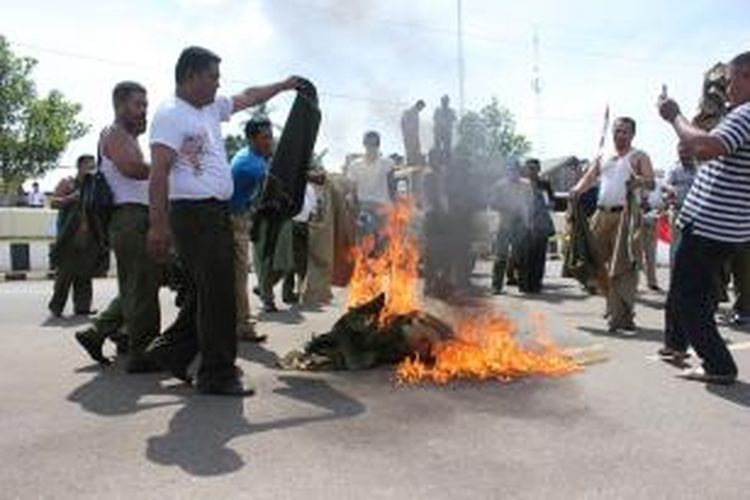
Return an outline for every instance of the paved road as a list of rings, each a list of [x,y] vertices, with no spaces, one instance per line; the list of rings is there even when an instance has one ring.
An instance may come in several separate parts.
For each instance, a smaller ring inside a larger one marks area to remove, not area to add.
[[[612,356],[608,362],[589,367],[584,373],[561,379],[530,379],[510,383],[459,384],[450,388],[395,388],[388,369],[363,373],[299,374],[274,370],[276,357],[301,344],[311,333],[325,331],[341,311],[341,300],[326,310],[314,312],[289,311],[263,323],[263,330],[272,337],[266,348],[242,345],[240,364],[259,389],[256,397],[242,401],[195,395],[171,379],[153,375],[126,376],[118,364],[103,371],[90,364],[71,337],[81,326],[73,321],[47,322],[44,308],[51,286],[49,282],[0,283],[0,498],[181,498],[324,499],[667,498],[748,498],[750,494],[750,383],[750,350],[743,350],[750,333],[726,331],[740,349],[736,353],[743,381],[730,388],[713,389],[674,378],[675,369],[648,358],[659,345],[663,295],[643,294],[639,307],[640,336],[626,339],[605,333],[601,299],[584,296],[571,282],[551,278],[546,295],[530,301],[513,295],[499,299],[497,304],[522,319],[528,311],[544,311],[554,336],[567,345],[602,344]],[[96,282],[96,305],[103,307],[116,289],[112,279]],[[164,293],[165,322],[176,313]]]

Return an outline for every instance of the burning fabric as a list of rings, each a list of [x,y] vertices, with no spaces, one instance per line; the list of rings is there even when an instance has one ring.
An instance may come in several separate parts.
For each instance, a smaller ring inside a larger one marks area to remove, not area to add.
[[[425,381],[442,384],[458,379],[497,380],[505,381],[528,375],[565,375],[580,370],[579,365],[569,356],[546,339],[542,328],[536,328],[532,341],[527,345],[518,342],[513,324],[501,314],[486,307],[461,310],[450,324],[423,311],[417,294],[419,254],[416,239],[409,231],[412,206],[407,202],[399,202],[391,209],[383,230],[375,237],[366,237],[354,251],[355,266],[349,293],[349,311],[338,320],[330,332],[312,339],[302,352],[295,351],[287,355],[281,363],[286,368],[308,370],[361,370],[384,364],[396,364],[396,379],[402,383],[415,383]]]

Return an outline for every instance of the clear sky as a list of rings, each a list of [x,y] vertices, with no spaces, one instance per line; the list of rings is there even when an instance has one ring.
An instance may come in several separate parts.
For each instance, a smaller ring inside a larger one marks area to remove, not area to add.
[[[70,145],[62,161],[70,165],[78,154],[95,151],[97,131],[111,120],[110,93],[114,83],[127,78],[141,81],[150,91],[151,110],[173,91],[173,67],[180,50],[189,44],[203,45],[222,55],[223,91],[231,93],[251,84],[271,82],[296,73],[314,80],[320,90],[324,119],[318,149],[328,148],[327,167],[337,171],[346,153],[359,150],[364,130],[376,129],[382,132],[385,152],[402,152],[397,123],[402,110],[420,97],[429,103],[422,128],[428,146],[431,111],[445,92],[458,104],[456,22],[457,0],[114,0],[104,1],[0,0],[0,31],[13,43],[14,51],[40,60],[35,75],[40,92],[55,88],[83,105],[83,119],[92,125],[92,134]],[[663,82],[690,115],[697,104],[703,72],[714,63],[750,49],[750,0],[696,0],[676,2],[633,0],[628,2],[527,0],[463,0],[466,70],[466,108],[476,110],[495,96],[517,116],[519,129],[534,141],[534,154],[544,158],[567,155],[590,157],[596,150],[605,105],[610,104],[613,115],[628,114],[638,121],[636,145],[650,153],[657,168],[666,168],[673,162],[674,138],[655,112],[655,100]],[[543,91],[537,100],[531,88],[535,61],[532,39],[535,31],[539,38],[539,65]],[[272,118],[282,122],[292,98],[283,96],[272,103]],[[238,117],[224,130],[239,133],[242,117]]]

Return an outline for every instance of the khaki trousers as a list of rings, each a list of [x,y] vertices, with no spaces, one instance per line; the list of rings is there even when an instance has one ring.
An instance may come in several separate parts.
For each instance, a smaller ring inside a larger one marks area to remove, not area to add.
[[[631,326],[634,318],[634,305],[637,289],[638,271],[634,270],[626,276],[621,275],[617,279],[611,280],[606,294],[607,302],[607,314],[610,328],[618,328]],[[602,263],[608,275],[613,263],[615,246],[622,212],[606,212],[598,209],[591,219],[591,229],[595,242],[597,254]]]
[[[234,243],[234,262],[236,297],[236,306],[237,314],[236,319],[238,329],[250,323],[250,309],[248,293],[249,253],[249,247],[251,224],[251,220],[248,213],[244,212],[231,215]]]
[[[656,271],[656,260],[658,240],[656,232],[656,220],[646,221],[644,220],[642,231],[643,264],[648,286],[658,286],[658,281]]]

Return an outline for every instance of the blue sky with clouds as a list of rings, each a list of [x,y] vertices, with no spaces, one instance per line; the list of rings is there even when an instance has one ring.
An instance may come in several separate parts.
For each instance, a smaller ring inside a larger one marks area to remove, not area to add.
[[[109,96],[112,86],[121,79],[137,79],[149,88],[152,108],[173,91],[173,66],[178,52],[188,44],[202,44],[222,55],[223,90],[231,93],[249,84],[269,82],[296,73],[314,80],[321,91],[324,119],[319,148],[329,148],[328,167],[337,170],[347,152],[358,151],[362,132],[372,128],[382,130],[385,151],[399,151],[398,119],[403,107],[421,97],[428,102],[429,112],[424,114],[425,142],[429,143],[429,120],[433,106],[445,92],[457,100],[456,0],[238,0],[24,1],[0,0],[0,32],[12,41],[17,52],[40,60],[35,74],[41,91],[57,88],[84,106],[83,117],[95,132],[71,145],[63,160],[68,163],[77,155],[95,149],[96,132],[111,119]],[[681,3],[635,0],[631,2],[463,0],[466,66],[466,104],[469,109],[478,108],[495,96],[517,116],[519,129],[534,139],[535,153],[543,158],[571,154],[587,157],[595,152],[604,107],[608,102],[614,114],[631,114],[640,123],[637,144],[651,154],[657,167],[667,167],[673,159],[674,139],[655,114],[654,102],[663,82],[690,113],[696,106],[703,70],[750,47],[746,23],[750,16],[748,0],[696,0]],[[532,91],[534,56],[532,40],[538,32],[542,94],[537,100]],[[278,98],[272,105],[274,119],[282,122],[292,98]],[[238,132],[241,116],[225,129]]]

